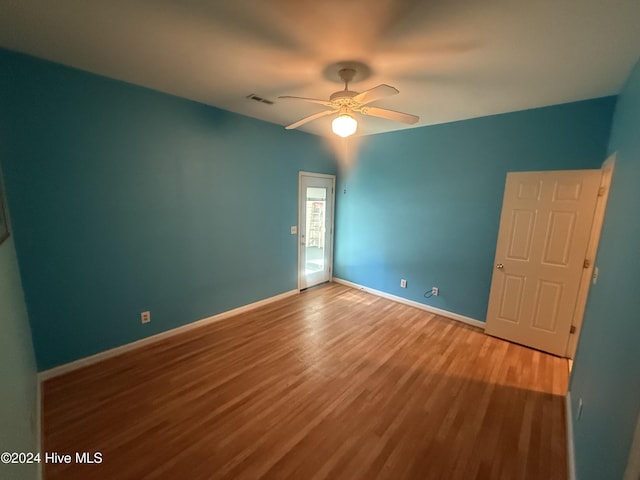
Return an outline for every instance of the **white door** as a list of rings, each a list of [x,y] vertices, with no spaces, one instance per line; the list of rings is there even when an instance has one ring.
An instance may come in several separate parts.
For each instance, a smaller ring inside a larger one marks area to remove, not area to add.
[[[579,170],[573,171],[524,172],[508,174],[505,188],[485,333],[561,356],[565,356],[581,279],[585,265],[587,248],[602,174],[601,170]]]
[[[299,258],[298,289],[304,289],[331,280],[332,268],[333,224],[335,176],[329,175],[300,172],[299,177]]]

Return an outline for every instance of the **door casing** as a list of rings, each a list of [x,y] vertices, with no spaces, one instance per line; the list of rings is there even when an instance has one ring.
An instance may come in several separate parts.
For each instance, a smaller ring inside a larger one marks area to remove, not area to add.
[[[301,238],[301,233],[305,226],[304,217],[305,215],[301,207],[303,198],[306,198],[306,192],[303,192],[302,181],[302,177],[313,177],[317,178],[328,179],[332,181],[331,196],[331,203],[330,207],[331,221],[329,227],[330,231],[329,236],[329,281],[333,281],[333,255],[334,233],[335,197],[335,190],[336,176],[331,174],[326,174],[302,171],[300,171],[298,178],[298,218],[297,239],[298,259],[297,288],[300,290],[308,287],[302,287],[302,280],[304,273],[304,253]]]
[[[616,153],[614,153],[602,164],[602,178],[593,221],[590,239],[586,257],[590,262],[589,268],[583,270],[583,274],[580,283],[580,287],[572,324],[575,328],[575,332],[569,336],[566,354],[566,357],[572,359],[575,357],[590,288],[592,284],[598,280],[594,278],[594,271],[596,267],[596,256],[602,229],[606,212],[606,207],[610,190],[613,173],[615,167]]]

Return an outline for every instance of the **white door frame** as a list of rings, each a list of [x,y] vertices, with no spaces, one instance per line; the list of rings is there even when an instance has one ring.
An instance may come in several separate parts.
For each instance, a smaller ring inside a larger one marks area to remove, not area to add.
[[[607,202],[615,164],[616,157],[616,152],[606,159],[602,166],[602,179],[595,209],[590,238],[586,254],[586,258],[589,262],[589,267],[583,270],[572,322],[572,326],[575,328],[574,333],[570,334],[567,345],[566,354],[567,358],[573,359],[575,355],[578,343],[590,287],[594,278],[595,260],[605,215]]]
[[[300,239],[301,232],[305,227],[303,220],[303,213],[300,207],[303,194],[302,187],[302,177],[304,176],[328,179],[332,180],[331,205],[331,219],[329,239],[329,282],[333,281],[333,252],[334,236],[335,192],[336,176],[331,174],[325,174],[303,171],[299,171],[298,180],[298,226],[297,231],[298,235],[297,240],[298,259],[297,266],[297,289],[301,291],[304,257],[303,246]]]
[[[639,414],[634,437],[630,450],[628,460],[628,462],[624,476],[624,480],[637,480],[640,476],[640,416]]]

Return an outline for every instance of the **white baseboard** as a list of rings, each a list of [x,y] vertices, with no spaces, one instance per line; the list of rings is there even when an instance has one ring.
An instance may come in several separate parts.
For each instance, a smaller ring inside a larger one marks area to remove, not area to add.
[[[167,338],[207,325],[211,324],[248,311],[283,299],[299,293],[299,290],[295,289],[290,291],[249,304],[199,320],[151,336],[80,359],[43,371],[38,374],[39,383],[49,379],[121,354],[128,351],[134,350]]]
[[[574,439],[573,434],[573,418],[571,398],[571,393],[567,392],[565,399],[566,434],[567,438],[567,444],[568,480],[576,480],[575,461]]]
[[[390,300],[417,308],[445,317],[476,327],[480,328],[484,330],[485,326],[485,322],[465,316],[434,307],[410,300],[394,295],[357,284],[349,281],[334,277],[333,281],[337,283],[367,292]]]

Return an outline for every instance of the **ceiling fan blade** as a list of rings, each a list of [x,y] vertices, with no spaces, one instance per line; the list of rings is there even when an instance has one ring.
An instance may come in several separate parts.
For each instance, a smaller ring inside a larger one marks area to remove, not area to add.
[[[363,105],[370,103],[382,98],[394,95],[400,93],[397,89],[391,86],[385,84],[381,84],[377,86],[365,91],[358,94],[353,97],[353,100]]]
[[[419,116],[409,114],[395,111],[387,109],[376,107],[365,107],[361,109],[361,114],[368,115],[383,118],[400,122],[408,124],[416,124],[419,120]]]
[[[337,110],[327,110],[312,115],[304,118],[290,125],[285,127],[285,129],[294,129],[300,126],[317,119],[325,116],[333,114],[337,112]]]
[[[332,104],[330,101],[318,99],[304,97],[290,96],[280,96],[277,98],[284,99],[293,99],[302,100],[307,102],[314,103],[326,106],[332,106]]]

